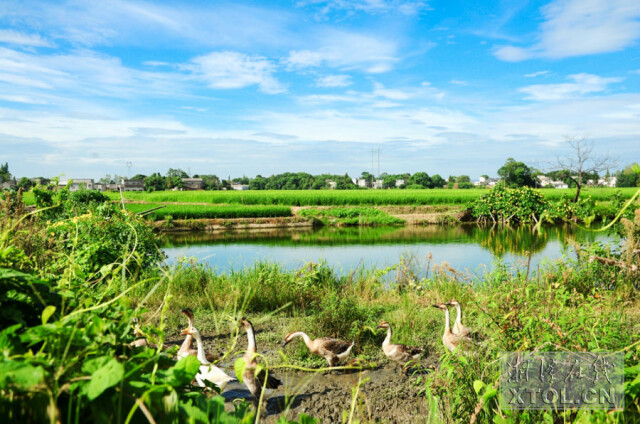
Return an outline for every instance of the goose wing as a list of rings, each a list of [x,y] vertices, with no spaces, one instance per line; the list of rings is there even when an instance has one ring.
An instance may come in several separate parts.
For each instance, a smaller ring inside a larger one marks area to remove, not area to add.
[[[397,345],[399,346],[398,348],[400,351],[413,357],[413,356],[421,354],[423,352],[423,348],[412,346],[402,345]]]
[[[260,387],[264,387],[265,379],[267,379],[266,384],[266,389],[276,389],[283,384],[282,383],[281,380],[274,376],[272,371],[267,374],[266,369],[261,369],[255,377]]]
[[[339,355],[347,351],[352,345],[352,343],[337,339],[327,338],[320,338],[319,340],[321,343],[322,348],[336,355]]]

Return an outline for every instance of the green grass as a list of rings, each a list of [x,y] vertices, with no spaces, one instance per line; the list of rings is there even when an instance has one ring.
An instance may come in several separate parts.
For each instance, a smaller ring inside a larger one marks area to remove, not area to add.
[[[318,209],[313,208],[299,210],[299,215],[306,217],[315,218],[326,224],[342,226],[381,225],[400,225],[405,224],[403,220],[392,216],[387,213],[380,210],[368,207],[355,207],[351,208],[339,207],[334,208]]]
[[[309,206],[345,206],[374,205],[406,205],[465,204],[476,199],[488,191],[484,189],[452,190],[438,189],[431,190],[277,190],[251,191],[213,191],[179,192],[169,191],[148,193],[144,192],[128,192],[124,194],[126,199],[153,202],[174,202],[224,204]],[[619,189],[603,188],[589,188],[582,190],[581,196],[591,196],[598,201],[610,200],[618,189],[624,198],[630,198],[638,188],[623,188]],[[572,198],[576,190],[570,189],[545,189],[541,191],[548,200],[557,200],[565,196]],[[120,199],[119,193],[106,193],[114,200]]]
[[[254,206],[234,205],[218,205],[214,206],[198,205],[166,205],[166,206],[153,212],[146,216],[153,221],[162,220],[169,215],[175,219],[218,219],[241,218],[292,217],[291,208],[287,206],[261,205]],[[160,204],[126,204],[127,210],[137,213],[161,206]]]

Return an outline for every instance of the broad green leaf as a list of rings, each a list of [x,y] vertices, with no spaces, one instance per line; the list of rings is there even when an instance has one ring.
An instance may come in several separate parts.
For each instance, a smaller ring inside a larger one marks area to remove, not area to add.
[[[484,385],[484,383],[483,382],[479,380],[475,380],[473,383],[474,391],[475,389],[476,394],[479,394],[480,391]]]
[[[56,311],[56,307],[52,305],[49,305],[43,310],[42,315],[42,323],[43,325],[47,324],[48,321],[52,314]]]
[[[199,360],[194,355],[190,355],[183,358],[178,361],[175,366],[171,369],[171,373],[174,381],[172,383],[175,385],[183,385],[188,384],[192,381],[199,370],[201,364]]]
[[[235,361],[234,366],[235,375],[239,382],[243,383],[243,379],[242,377],[247,365],[245,360],[244,358],[240,358]]]
[[[254,376],[258,376],[260,372],[261,372],[267,369],[261,364],[257,364],[257,365],[254,372]]]
[[[26,362],[10,361],[0,363],[0,387],[6,387],[10,385],[14,385],[23,389],[28,389],[38,384],[44,380],[44,369],[39,366],[35,367]]]
[[[124,366],[115,359],[111,358],[107,363],[92,374],[90,382],[87,387],[86,392],[89,399],[92,400],[96,398],[109,388],[114,386],[124,378]]]

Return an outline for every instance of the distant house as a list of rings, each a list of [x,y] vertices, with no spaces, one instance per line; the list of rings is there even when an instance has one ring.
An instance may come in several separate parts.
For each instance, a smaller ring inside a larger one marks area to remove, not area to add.
[[[616,187],[617,181],[617,177],[613,176],[615,177],[607,177],[601,178],[597,181],[599,186],[608,187]]]
[[[113,183],[107,183],[109,184],[105,184],[105,189],[108,191],[119,191],[119,184]]]
[[[107,189],[108,184],[104,183],[95,183],[93,187],[94,187],[94,190],[102,191],[106,191]]]
[[[185,190],[203,190],[205,187],[205,183],[203,179],[201,178],[182,178],[183,188]]]
[[[234,190],[238,190],[242,191],[245,190],[249,190],[249,185],[245,184],[236,183],[232,183],[230,187]]]
[[[330,180],[326,180],[326,182],[329,186],[330,189],[336,189],[337,185],[338,184],[334,181]]]
[[[383,180],[379,179],[373,182],[373,188],[376,189],[382,189],[383,187]]]
[[[480,176],[478,181],[474,182],[473,185],[477,187],[489,187],[491,188],[495,186],[500,180],[500,179],[493,178],[489,178],[482,176]]]
[[[61,188],[68,187],[69,191],[76,191],[81,188],[90,189],[94,189],[94,179],[68,179],[66,180],[60,180],[57,187]]]
[[[537,178],[540,185],[542,187],[550,188],[563,189],[569,188],[567,184],[565,182],[557,180],[552,180],[548,177],[544,175],[538,175]]]
[[[361,179],[355,178],[353,180],[354,184],[358,186],[359,187],[365,188],[370,187],[369,181],[365,179]]]
[[[399,187],[405,184],[405,180],[403,179],[399,179],[395,181],[395,187]]]
[[[17,188],[17,183],[15,178],[14,178],[7,181],[2,182],[0,185],[0,189],[9,190],[13,190]]]
[[[126,180],[122,179],[120,183],[120,187],[121,187],[123,191],[144,191],[145,189],[143,180]]]

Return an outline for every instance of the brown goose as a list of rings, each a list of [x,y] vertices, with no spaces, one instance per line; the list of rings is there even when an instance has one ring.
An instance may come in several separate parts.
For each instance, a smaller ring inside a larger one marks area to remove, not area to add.
[[[257,351],[253,326],[247,318],[243,317],[240,320],[240,325],[246,330],[248,339],[248,345],[244,359],[246,363],[246,367],[242,375],[244,383],[254,397],[254,408],[259,412],[259,403],[263,388],[265,389],[263,398],[266,399],[270,396],[272,392],[282,385],[281,381],[273,375],[273,372],[267,372],[264,367],[257,373],[255,372],[258,364],[256,358]]]
[[[467,327],[462,324],[461,319],[462,315],[460,303],[455,299],[451,299],[447,305],[455,306],[457,312],[457,316],[452,329],[452,333],[455,335],[464,337],[465,336],[470,336],[471,330]]]
[[[445,316],[445,326],[444,333],[442,338],[444,346],[452,352],[460,345],[472,340],[467,336],[461,336],[453,334],[450,328],[450,319],[449,312],[447,304],[440,303],[432,306],[444,312]]]
[[[331,367],[335,366],[346,358],[350,353],[355,343],[353,340],[351,343],[341,340],[327,337],[323,337],[312,340],[310,338],[306,333],[298,331],[290,333],[286,336],[282,345],[283,349],[289,342],[298,337],[301,337],[304,341],[307,347],[311,353],[324,357]]]
[[[192,349],[193,336],[187,331],[194,326],[194,314],[190,308],[185,308],[180,311],[187,317],[188,321],[188,327],[181,333],[186,334],[185,339],[183,343],[177,353],[177,359],[181,359],[187,356],[198,356],[198,349]],[[209,353],[205,353],[205,357],[208,362],[213,362],[218,359],[215,355]]]
[[[407,363],[413,360],[417,360],[423,351],[422,348],[398,344],[392,344],[391,342],[392,332],[390,324],[384,321],[379,324],[378,328],[387,328],[387,335],[382,344],[383,351],[388,358],[398,364],[403,371]]]

